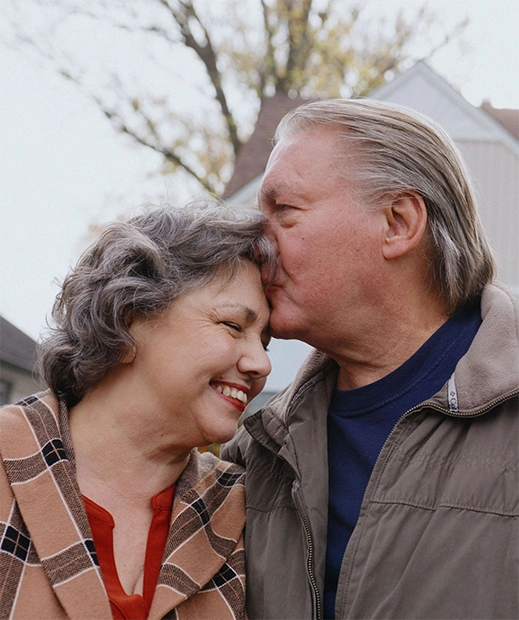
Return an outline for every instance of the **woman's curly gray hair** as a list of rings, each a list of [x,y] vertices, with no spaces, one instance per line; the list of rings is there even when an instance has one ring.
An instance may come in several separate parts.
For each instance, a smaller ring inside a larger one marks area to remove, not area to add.
[[[147,317],[159,315],[177,298],[196,288],[208,284],[221,275],[232,276],[245,258],[260,266],[266,283],[273,277],[276,260],[274,250],[264,234],[265,220],[258,210],[245,208],[232,209],[221,203],[206,202],[189,205],[183,208],[159,208],[125,222],[118,221],[107,226],[98,239],[80,258],[75,268],[71,270],[64,280],[51,313],[57,326],[49,330],[39,347],[38,363],[40,374],[51,389],[66,400],[69,407],[80,401],[88,390],[97,385],[105,375],[135,344],[128,330],[130,318],[136,314]]]

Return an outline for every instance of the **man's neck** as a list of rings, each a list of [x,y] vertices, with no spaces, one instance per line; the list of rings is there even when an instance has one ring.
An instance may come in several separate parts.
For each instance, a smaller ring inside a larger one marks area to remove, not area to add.
[[[358,388],[372,383],[388,375],[410,358],[450,317],[440,308],[433,305],[422,312],[399,312],[393,316],[387,313],[381,312],[379,324],[367,328],[364,332],[352,346],[339,350],[329,352],[330,356],[336,360],[340,367],[336,388],[345,390]]]

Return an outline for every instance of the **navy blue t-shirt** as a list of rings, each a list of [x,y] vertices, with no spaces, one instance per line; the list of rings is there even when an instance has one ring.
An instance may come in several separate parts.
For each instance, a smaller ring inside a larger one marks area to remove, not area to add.
[[[466,353],[481,323],[480,310],[472,311],[459,311],[434,333],[414,355],[392,373],[373,383],[354,390],[335,390],[328,411],[329,508],[324,605],[325,619],[334,618],[334,612],[337,584],[342,561],[346,547],[358,519],[361,503],[372,471],[383,445],[400,417],[407,411],[434,395],[448,381],[461,357]]]

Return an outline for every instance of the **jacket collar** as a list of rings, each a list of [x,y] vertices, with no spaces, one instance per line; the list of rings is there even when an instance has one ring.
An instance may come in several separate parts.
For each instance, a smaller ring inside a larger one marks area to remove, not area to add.
[[[293,382],[282,391],[277,394],[259,411],[244,420],[244,425],[251,436],[271,451],[277,453],[284,447],[287,439],[289,426],[294,422],[293,417],[297,405],[304,401],[305,395],[308,389],[314,386],[324,390],[326,400],[330,400],[336,381],[338,367],[334,360],[325,354],[314,349],[302,364]]]
[[[467,353],[459,362],[453,375],[445,386],[427,402],[453,415],[464,416],[474,416],[483,414],[499,402],[518,395],[519,390],[519,300],[504,285],[488,285],[484,290],[481,300],[482,323]]]
[[[97,561],[91,536],[74,470],[66,452],[60,430],[58,401],[49,391],[30,397],[11,408],[10,433],[0,436],[0,451],[3,456],[4,466],[22,517],[54,592],[70,618],[110,618],[111,613]],[[88,594],[88,605],[84,604],[84,596]]]
[[[242,468],[221,461],[209,453],[200,454],[194,449],[186,468],[177,482],[170,533],[165,550],[165,555],[149,616],[150,620],[161,618],[213,581],[212,589],[229,588],[226,578],[232,580],[234,570],[226,563],[236,551],[245,523],[244,478]]]

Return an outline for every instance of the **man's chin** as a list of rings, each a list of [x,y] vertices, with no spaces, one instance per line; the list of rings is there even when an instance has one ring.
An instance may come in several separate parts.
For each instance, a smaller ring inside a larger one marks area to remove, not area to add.
[[[283,331],[279,332],[277,331],[272,328],[270,328],[270,335],[274,338],[280,340],[285,340],[292,339],[292,338],[287,332]]]
[[[270,318],[269,330],[272,337],[278,339],[292,339],[297,338],[294,331],[294,322],[288,318],[283,316],[282,313],[274,308],[272,311]]]
[[[294,327],[298,323],[297,318],[299,314],[296,308],[282,287],[274,286],[268,289],[267,294],[271,308],[270,320],[269,324],[271,337],[285,340],[298,338],[298,333],[295,332]]]

